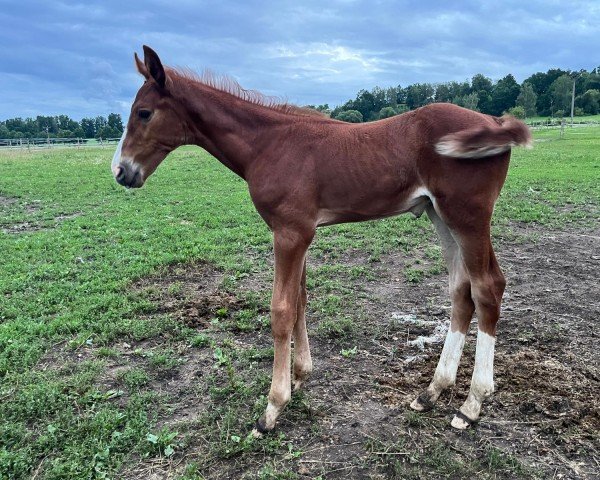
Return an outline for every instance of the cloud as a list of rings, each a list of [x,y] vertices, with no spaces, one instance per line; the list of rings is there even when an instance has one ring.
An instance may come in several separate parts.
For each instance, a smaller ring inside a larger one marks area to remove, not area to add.
[[[120,2],[115,0],[82,2],[38,2],[24,0],[6,5],[0,14],[2,55],[0,66],[0,88],[7,94],[0,104],[0,118],[19,116],[66,113],[75,118],[117,112],[128,115],[128,106],[141,82],[134,70],[132,56],[145,42],[157,50],[166,64],[188,67],[200,71],[206,68],[235,77],[245,88],[256,89],[300,103],[328,103],[335,105],[353,97],[359,89],[419,82],[437,82],[468,79],[478,72],[497,79],[512,72],[519,82],[534,72],[556,67],[572,69],[593,68],[598,65],[597,40],[600,36],[600,6],[597,2],[541,0],[495,2],[468,0],[455,4],[425,0],[387,0],[275,1],[251,0],[235,2],[221,0]]]

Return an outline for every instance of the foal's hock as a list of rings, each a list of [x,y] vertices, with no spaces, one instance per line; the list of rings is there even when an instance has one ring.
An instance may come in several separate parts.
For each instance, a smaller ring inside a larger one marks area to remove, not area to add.
[[[463,429],[478,419],[483,400],[494,391],[493,366],[496,329],[505,282],[490,241],[490,224],[493,208],[507,175],[511,146],[532,144],[530,132],[522,122],[510,117],[497,118],[448,104],[434,104],[388,119],[362,124],[349,124],[245,90],[231,80],[192,74],[164,67],[156,53],[144,45],[144,62],[134,55],[138,71],[146,80],[135,97],[127,127],[113,159],[112,169],[118,183],[127,187],[140,188],[169,152],[182,145],[191,144],[201,146],[247,182],[254,205],[274,234],[275,275],[271,307],[271,324],[274,341],[273,377],[266,410],[256,424],[255,435],[271,430],[294,390],[300,389],[313,369],[305,320],[306,296],[306,253],[318,226],[375,219],[410,212],[419,215],[425,210],[440,236],[449,274],[449,289],[452,302],[451,323],[431,385],[410,404],[418,412],[432,408],[442,391],[455,383],[457,370],[471,318],[477,312],[478,332],[474,370],[469,395],[452,421],[452,426]],[[293,379],[290,371],[292,336],[294,340]]]

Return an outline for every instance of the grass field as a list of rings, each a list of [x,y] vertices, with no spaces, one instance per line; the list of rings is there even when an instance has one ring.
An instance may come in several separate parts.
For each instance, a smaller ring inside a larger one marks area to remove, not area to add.
[[[546,478],[556,471],[568,478],[586,478],[598,461],[599,440],[583,421],[565,426],[545,453],[519,454],[512,448],[510,434],[484,423],[461,436],[450,431],[448,411],[419,416],[407,410],[405,400],[419,391],[383,382],[408,355],[404,327],[393,322],[389,312],[429,302],[431,313],[448,304],[443,287],[435,298],[421,293],[445,284],[445,275],[439,247],[427,218],[404,217],[321,229],[310,251],[308,328],[316,358],[314,378],[306,390],[292,399],[275,433],[257,441],[246,436],[266,403],[272,356],[268,314],[272,261],[271,236],[250,202],[245,184],[202,150],[184,147],[171,154],[143,189],[129,192],[116,185],[108,169],[113,152],[106,149],[56,150],[32,153],[0,152],[0,479],[177,478],[181,479],[228,478]],[[494,231],[503,250],[508,252],[564,232],[579,232],[597,240],[600,197],[600,128],[576,128],[559,140],[557,131],[537,131],[534,150],[515,150],[507,182],[494,215]],[[335,389],[349,406],[363,404],[370,414],[340,414],[326,398]],[[566,440],[583,442],[572,458],[560,449],[555,471],[544,458]],[[425,363],[408,364],[413,374],[430,369],[441,347],[433,345]],[[597,395],[591,393],[587,404],[591,425],[598,425]],[[494,403],[494,417],[500,426],[508,407]],[[598,243],[591,244],[586,261],[595,258],[597,277]],[[586,380],[599,392],[597,372]],[[534,342],[526,325],[518,333]],[[390,291],[376,290],[386,277]],[[329,456],[315,457],[334,445]],[[492,419],[491,406],[482,413]],[[516,267],[507,274],[520,275]],[[572,282],[587,283],[580,276]]]

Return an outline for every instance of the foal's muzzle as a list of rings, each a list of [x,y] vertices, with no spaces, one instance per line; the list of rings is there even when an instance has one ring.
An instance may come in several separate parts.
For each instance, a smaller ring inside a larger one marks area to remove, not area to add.
[[[138,188],[142,186],[144,182],[143,180],[141,171],[133,166],[129,163],[119,163],[114,169],[115,178],[118,183],[123,186],[129,188]]]

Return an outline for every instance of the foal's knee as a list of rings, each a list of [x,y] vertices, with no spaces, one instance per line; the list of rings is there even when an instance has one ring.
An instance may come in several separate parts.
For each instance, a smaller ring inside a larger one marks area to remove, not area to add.
[[[294,326],[297,313],[296,306],[289,302],[283,301],[278,301],[276,302],[272,302],[271,309],[271,328],[274,339],[283,339],[290,336],[293,326]]]

